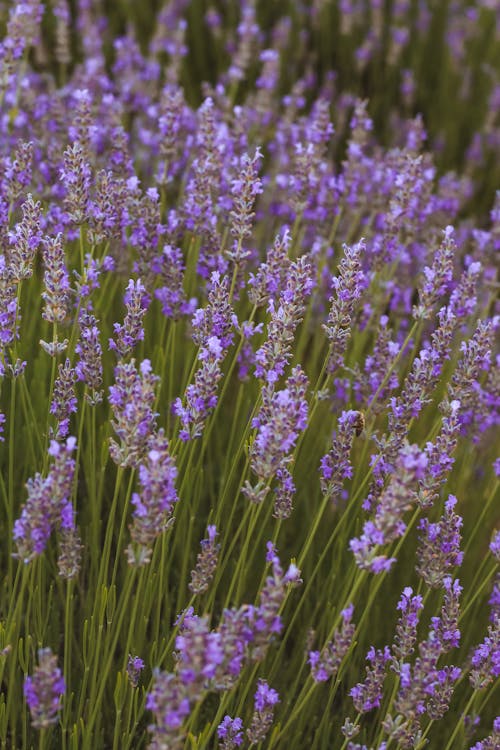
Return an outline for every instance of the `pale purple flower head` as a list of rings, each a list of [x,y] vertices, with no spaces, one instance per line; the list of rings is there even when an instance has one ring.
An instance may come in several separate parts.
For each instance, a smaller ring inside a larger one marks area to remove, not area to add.
[[[31,713],[32,725],[38,729],[45,729],[58,722],[58,714],[62,707],[62,697],[65,691],[65,684],[61,669],[57,667],[57,658],[52,652],[50,648],[45,648],[38,651],[38,665],[35,669],[33,675],[25,678],[24,685],[24,695]]]

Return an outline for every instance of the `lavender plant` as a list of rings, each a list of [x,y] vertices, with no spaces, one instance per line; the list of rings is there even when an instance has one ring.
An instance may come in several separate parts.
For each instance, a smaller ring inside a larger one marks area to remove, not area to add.
[[[500,199],[499,164],[500,21],[496,2],[459,0],[447,3],[332,0],[299,3],[188,3],[141,4],[28,0],[0,7],[0,534],[0,748],[21,750],[303,748],[314,750],[494,750],[500,747],[500,453],[499,302]]]

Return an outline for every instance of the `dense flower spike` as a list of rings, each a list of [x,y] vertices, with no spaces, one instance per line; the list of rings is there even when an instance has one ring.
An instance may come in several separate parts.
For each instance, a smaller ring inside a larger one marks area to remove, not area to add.
[[[3,349],[10,345],[18,335],[19,317],[20,319],[16,285],[13,280],[9,265],[4,255],[0,255],[0,342]]]
[[[446,503],[443,517],[437,523],[430,523],[428,519],[422,519],[418,525],[421,532],[419,549],[417,553],[417,571],[429,587],[436,588],[442,586],[445,576],[452,572],[453,568],[461,565],[463,558],[463,554],[460,550],[462,519],[454,511],[457,501],[456,496],[450,495]]]
[[[419,304],[413,308],[414,317],[418,319],[423,319],[429,316],[432,312],[434,306],[439,299],[447,290],[451,283],[453,270],[453,260],[457,250],[453,235],[453,227],[449,226],[444,230],[444,238],[433,259],[433,263],[432,267],[424,267],[425,282],[419,292]]]
[[[47,238],[44,244],[44,257],[45,273],[44,277],[45,285],[45,292],[41,295],[46,305],[42,314],[45,320],[56,324],[64,321],[68,315],[69,295],[70,286],[68,273],[65,261],[65,255],[62,235],[58,234],[55,238]]]
[[[313,285],[311,264],[306,256],[302,256],[297,262],[291,263],[286,278],[285,287],[279,296],[277,305],[271,297],[267,306],[271,317],[267,327],[268,336],[266,341],[255,354],[256,365],[255,372],[256,376],[272,386],[277,382],[284,373],[291,356],[292,344],[296,329],[302,319],[308,297],[311,293]]]
[[[282,626],[279,611],[284,602],[288,586],[301,584],[299,569],[292,563],[284,574],[275,549],[269,541],[267,559],[272,566],[273,575],[268,577],[261,593],[259,606],[244,605],[237,610],[225,610],[219,628],[210,631],[208,618],[194,615],[191,608],[182,613],[178,623],[180,630],[175,642],[176,648],[175,671],[170,673],[155,670],[152,689],[147,698],[147,705],[155,717],[155,724],[148,727],[153,736],[152,747],[178,747],[182,742],[182,725],[192,707],[202,699],[208,690],[224,690],[233,685],[246,661],[259,661],[263,659],[272,640],[280,633]],[[277,693],[261,681],[256,692],[254,720],[249,730],[252,737],[265,736],[272,721],[271,706],[275,705],[278,699]],[[227,730],[227,736],[231,736],[229,720],[221,731]]]
[[[65,202],[69,216],[74,223],[81,226],[88,218],[89,214],[89,206],[91,175],[91,171],[90,166],[85,158],[85,152],[84,148],[80,142],[75,142],[73,145],[67,148],[64,154],[64,165],[60,172],[60,178],[66,191],[66,197]]]
[[[355,625],[352,621],[352,617],[354,609],[353,605],[349,605],[346,609],[341,612],[342,620],[342,624],[340,628],[335,631],[332,641],[328,642],[323,648],[321,652],[317,651],[310,651],[308,655],[308,661],[311,667],[311,672],[313,679],[317,682],[323,682],[336,675],[346,655],[351,647],[355,632]]]
[[[227,714],[219,725],[217,731],[217,735],[220,741],[221,741],[220,746],[222,750],[234,750],[235,747],[239,747],[243,741],[243,723],[241,718],[237,717],[233,719]]]
[[[186,301],[183,285],[184,273],[184,263],[181,250],[170,245],[165,245],[161,256],[155,260],[155,271],[163,285],[155,290],[155,296],[161,304],[163,314],[176,320],[183,315],[188,315],[193,312],[193,304],[196,300]]]
[[[354,439],[363,430],[363,415],[358,410],[343,411],[338,420],[338,427],[332,439],[333,446],[329,453],[322,457],[320,466],[321,474],[320,482],[323,494],[332,499],[334,503],[338,503],[339,498],[345,479],[352,478],[353,470],[350,460],[350,454]]]
[[[54,440],[50,444],[49,453],[54,461],[46,477],[37,474],[27,482],[28,498],[22,509],[21,515],[14,525],[14,538],[17,548],[16,557],[28,563],[44,551],[52,531],[56,528],[63,530],[74,528],[73,512],[71,497],[75,467],[75,460],[72,455],[76,445],[76,438],[68,437],[65,444],[61,444]]]
[[[134,506],[133,523],[130,528],[131,536],[134,544],[129,545],[127,552],[129,563],[136,565],[142,565],[150,561],[151,547],[156,538],[170,526],[173,507],[178,499],[175,484],[177,473],[175,462],[169,451],[169,444],[161,429],[155,434],[151,435],[147,444],[147,453],[139,465],[139,480],[141,487],[141,492],[132,494],[132,502]]]
[[[76,412],[78,403],[75,391],[75,382],[77,378],[76,372],[71,366],[70,360],[66,359],[65,363],[58,366],[58,376],[54,384],[53,399],[50,407],[50,411],[58,421],[56,435],[57,439],[64,438],[68,435],[69,429],[70,415]]]
[[[403,592],[396,608],[402,613],[396,627],[396,632],[392,649],[393,656],[397,658],[391,666],[395,671],[399,671],[402,664],[413,652],[417,637],[417,629],[419,618],[419,613],[423,606],[423,599],[421,595],[413,595],[413,591],[411,587],[406,587]]]
[[[262,155],[258,147],[252,159],[247,153],[242,157],[241,172],[232,182],[232,189],[233,207],[230,214],[231,224],[231,233],[235,239],[231,250],[227,253],[229,258],[237,265],[241,265],[249,255],[249,251],[244,249],[243,241],[251,235],[251,223],[255,214],[253,210],[256,198],[262,191],[262,184],[257,174],[258,165]]]
[[[266,262],[262,263],[255,274],[250,273],[248,295],[251,302],[258,306],[263,306],[271,299],[275,301],[284,291],[288,277],[288,271],[291,262],[288,256],[289,249],[291,244],[291,235],[287,229],[281,234],[277,235],[273,244],[268,251]]]
[[[330,300],[331,305],[327,322],[324,326],[325,331],[330,344],[330,349],[328,365],[330,372],[336,372],[343,364],[352,325],[355,305],[361,296],[365,283],[365,276],[362,270],[361,259],[366,250],[365,244],[363,240],[351,247],[344,245],[344,256],[339,265],[338,274],[332,278],[334,293]]]
[[[280,469],[284,470],[291,460],[290,453],[294,447],[299,435],[307,427],[308,407],[305,397],[308,382],[305,373],[298,365],[288,379],[286,388],[275,392],[271,389],[264,387],[263,394],[264,402],[258,414],[252,421],[252,425],[257,431],[250,450],[251,468],[259,480],[254,487],[247,479],[242,491],[252,502],[261,503],[267,493],[270,482]],[[288,492],[292,488],[288,482]],[[286,478],[282,473],[281,480]]]
[[[195,381],[187,386],[184,403],[180,397],[174,401],[173,410],[181,422],[180,438],[185,441],[201,437],[207,416],[217,405],[217,386],[222,376],[221,363],[233,339],[231,329],[234,323],[234,318],[228,298],[228,280],[221,278],[219,272],[214,272],[211,277],[211,284],[207,307],[197,309],[192,318],[193,339],[199,346],[198,360],[202,363],[195,373]]]
[[[352,697],[356,710],[361,713],[367,712],[380,706],[384,681],[386,672],[386,665],[390,660],[390,649],[386,647],[382,650],[370,649],[366,657],[371,666],[366,668],[366,678],[364,683],[359,683],[350,690],[350,696]]]
[[[22,280],[31,277],[33,270],[33,265],[36,254],[42,240],[40,224],[41,206],[39,202],[35,202],[30,194],[22,206],[22,219],[9,234],[10,246],[8,252],[12,280],[18,283]]]
[[[102,400],[102,348],[99,339],[99,332],[98,321],[90,309],[82,308],[79,315],[80,338],[75,348],[76,352],[79,356],[75,369],[78,380],[84,382],[87,387],[86,398],[92,406],[98,403]]]
[[[219,546],[216,542],[217,530],[214,524],[207,527],[207,537],[201,541],[201,551],[198,555],[195,569],[191,573],[191,581],[188,588],[194,593],[199,594],[205,592],[208,588],[215,572],[217,565]]]
[[[116,339],[109,339],[109,345],[110,349],[115,350],[120,359],[126,358],[132,351],[136,344],[144,339],[143,319],[146,313],[149,300],[145,288],[140,279],[135,282],[131,279],[128,283],[124,299],[127,311],[123,324],[115,323],[113,327]]]
[[[440,667],[438,663],[441,656],[458,646],[460,635],[458,628],[458,601],[461,591],[461,587],[458,581],[447,577],[443,583],[445,594],[440,617],[433,617],[427,639],[418,644],[419,655],[412,666],[409,662],[399,663],[397,671],[400,678],[400,685],[394,707],[397,713],[395,718],[388,713],[384,721],[384,728],[390,738],[401,743],[403,747],[413,747],[422,738],[420,718],[425,712],[433,720],[439,720],[448,709],[455,684],[461,675],[461,669],[452,666]]]
[[[274,707],[279,701],[278,693],[274,689],[270,688],[266,681],[259,680],[254,698],[254,712],[250,726],[247,731],[247,735],[251,745],[257,744],[261,742],[266,738],[273,721]]]
[[[45,648],[38,651],[38,664],[32,676],[25,679],[24,686],[24,693],[26,701],[29,707],[32,719],[32,725],[38,729],[45,729],[58,722],[58,714],[62,707],[62,698],[65,692],[65,683],[61,671],[57,666],[57,658],[52,652],[50,648]]]
[[[113,409],[114,419],[112,426],[121,441],[119,445],[114,439],[110,440],[110,455],[117,465],[124,467],[128,466],[137,467],[145,455],[150,437],[153,433],[156,421],[156,415],[153,411],[156,385],[160,378],[152,373],[151,362],[147,359],[143,360],[137,371],[134,358],[128,363],[119,362],[115,369],[115,384],[109,388],[109,401]]]
[[[8,199],[12,203],[19,199],[24,190],[29,186],[32,178],[32,167],[34,144],[30,141],[20,141],[17,145],[14,154],[14,158],[10,160],[5,173],[6,191]],[[28,201],[32,201],[31,196],[28,196]]]
[[[386,554],[380,554],[380,547],[402,536],[406,529],[406,524],[403,518],[404,513],[410,509],[417,496],[415,490],[417,480],[424,476],[428,461],[426,455],[415,446],[408,446],[403,447],[398,457],[397,471],[383,492],[372,520],[365,522],[362,535],[351,540],[350,547],[359,566],[377,573],[388,570],[395,561],[394,557],[389,559]]]
[[[478,742],[471,747],[470,750],[496,750],[496,748],[500,746],[500,717],[496,717],[493,724],[493,730],[491,734],[486,738]]]
[[[472,685],[476,690],[484,688],[494,680],[500,676],[500,618],[497,616],[493,623],[488,629],[488,635],[484,640],[474,651],[471,658],[472,666],[470,674],[470,680]]]

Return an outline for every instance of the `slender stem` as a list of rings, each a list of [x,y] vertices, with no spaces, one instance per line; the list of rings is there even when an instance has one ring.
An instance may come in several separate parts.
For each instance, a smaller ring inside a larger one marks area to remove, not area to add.
[[[461,729],[463,731],[463,720],[465,716],[467,716],[471,708],[474,703],[477,693],[473,692],[465,708],[461,714],[460,719],[457,723],[454,730],[447,743],[443,750],[450,750],[456,746],[454,743],[457,736]]]

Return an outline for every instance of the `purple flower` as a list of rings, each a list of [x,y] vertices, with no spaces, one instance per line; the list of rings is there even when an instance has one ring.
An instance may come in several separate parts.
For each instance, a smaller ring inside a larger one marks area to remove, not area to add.
[[[243,723],[241,718],[237,717],[233,719],[227,714],[217,728],[217,735],[220,741],[221,739],[221,750],[232,750],[236,747],[239,747],[243,741]]]
[[[244,154],[241,161],[241,173],[232,181],[231,190],[233,202],[233,207],[230,213],[230,230],[235,239],[231,250],[227,252],[228,258],[240,267],[250,253],[243,248],[243,240],[251,235],[251,223],[254,216],[253,208],[257,197],[262,191],[262,184],[257,173],[259,160],[263,157],[258,147],[252,159],[248,154]]]
[[[277,470],[276,474],[277,486],[275,492],[274,500],[273,517],[283,520],[290,517],[292,510],[292,502],[296,489],[292,475],[286,467],[284,467]]]
[[[456,567],[461,565],[463,558],[463,554],[460,550],[462,518],[453,511],[458,500],[454,495],[450,495],[445,505],[445,511],[441,520],[435,523],[430,523],[428,519],[422,519],[419,524],[421,533],[417,555],[418,559],[417,570],[419,574],[428,585],[434,588],[442,586],[445,577]]]
[[[390,661],[391,657],[390,649],[386,646],[382,651],[371,647],[367,654],[366,659],[372,666],[366,668],[366,678],[364,683],[359,683],[348,692],[353,699],[354,705],[358,712],[363,713],[379,707],[382,699],[383,684],[385,679],[386,669],[386,664]]]
[[[268,252],[266,262],[260,265],[256,274],[251,273],[249,277],[249,286],[248,295],[252,304],[263,306],[271,300],[276,301],[283,292],[287,283],[288,273],[291,263],[288,254],[291,241],[291,237],[287,229],[281,234],[277,235],[273,244]]]
[[[339,265],[338,274],[331,279],[335,294],[330,298],[331,305],[327,322],[323,326],[330,344],[328,367],[330,372],[336,372],[343,364],[348,342],[351,335],[354,308],[362,293],[365,283],[365,276],[362,271],[361,264],[361,256],[366,251],[364,239],[352,247],[344,245],[344,256]]]
[[[344,480],[352,477],[353,472],[350,460],[350,452],[359,428],[363,429],[363,414],[358,411],[351,410],[342,412],[338,420],[337,430],[332,439],[333,446],[329,453],[322,457],[320,465],[321,475],[321,491],[327,496],[332,498],[333,502],[337,503],[344,484]]]
[[[469,749],[471,750],[497,750],[498,747],[500,747],[500,716],[497,716],[493,723],[493,730],[491,734],[483,740],[478,742]]]
[[[38,665],[34,671],[33,676],[24,678],[24,695],[29,708],[33,727],[40,729],[45,729],[58,722],[58,714],[62,707],[62,697],[65,691],[65,684],[61,671],[57,666],[57,658],[52,652],[50,648],[46,648],[38,650]]]
[[[66,266],[62,235],[58,234],[55,238],[47,238],[44,243],[45,285],[45,290],[42,295],[45,305],[42,317],[49,322],[56,323],[64,321],[68,315],[69,295],[70,285],[68,272]]]
[[[274,707],[279,701],[278,693],[274,689],[270,688],[267,682],[261,679],[258,682],[254,698],[254,712],[250,726],[247,731],[247,735],[251,744],[256,744],[263,741],[268,733],[273,721]]]
[[[259,413],[254,419],[252,425],[258,431],[250,449],[251,465],[252,469],[261,482],[271,479],[288,461],[288,455],[293,448],[300,433],[306,428],[308,412],[307,402],[305,396],[308,380],[299,365],[293,371],[287,382],[287,387],[276,392],[264,391],[264,402]],[[250,491],[246,489],[245,494]]]
[[[493,681],[500,676],[500,617],[497,616],[493,622],[488,628],[488,635],[480,645],[473,651],[471,659],[472,667],[470,674],[470,681],[475,690],[483,689]]]
[[[132,494],[132,503],[134,507],[133,520],[130,530],[132,539],[136,546],[130,544],[127,551],[129,563],[139,565],[149,562],[151,553],[151,548],[155,539],[169,527],[173,506],[178,500],[175,484],[177,473],[174,458],[170,455],[168,441],[160,430],[149,438],[147,445],[147,451],[139,466],[139,482],[141,486],[141,492]]]
[[[32,197],[30,193],[22,205],[22,219],[9,234],[9,255],[11,279],[17,283],[31,276],[33,271],[33,263],[37,251],[42,241],[42,236],[40,227],[41,207],[39,202],[34,202]]]
[[[3,348],[9,346],[18,336],[20,317],[20,310],[17,298],[17,287],[12,278],[9,265],[5,256],[0,253],[0,346]]]
[[[75,465],[75,461],[72,455],[76,445],[76,439],[69,436],[63,446],[53,439],[48,450],[54,461],[45,480],[39,473],[27,481],[28,498],[22,509],[20,517],[14,523],[13,536],[18,550],[15,556],[27,563],[43,552],[53,530],[58,527],[73,529],[74,523],[70,499],[72,494]]]
[[[75,371],[79,381],[83,381],[87,387],[86,398],[91,405],[95,405],[102,400],[102,348],[99,339],[98,321],[89,308],[82,308],[79,315],[80,337],[75,349],[79,357],[75,367]]]
[[[490,543],[489,548],[493,556],[500,562],[500,530],[496,530],[493,535]]]
[[[306,256],[302,256],[297,261],[291,264],[287,274],[285,287],[279,296],[277,305],[272,297],[268,304],[268,310],[271,316],[267,326],[267,339],[255,354],[256,366],[255,375],[273,387],[283,374],[292,354],[292,345],[296,329],[303,317],[307,298],[311,293],[313,288],[312,267]]]
[[[140,657],[129,654],[128,658],[127,667],[127,676],[133,688],[137,687],[140,675],[145,666],[144,662]]]
[[[187,441],[201,436],[207,416],[217,405],[217,386],[222,376],[221,363],[233,339],[232,328],[235,323],[235,318],[228,300],[228,280],[221,278],[219,273],[215,272],[212,275],[207,307],[196,309],[192,321],[193,330],[192,337],[199,347],[198,360],[202,363],[195,374],[195,381],[187,386],[184,401],[177,397],[171,409],[180,419],[182,427],[179,434],[181,439]]]
[[[275,706],[279,701],[278,693],[274,689],[270,688],[266,681],[259,679],[254,698],[255,709],[262,712],[266,707]]]
[[[82,143],[76,142],[73,145],[68,147],[64,153],[64,164],[60,171],[60,179],[64,186],[66,193],[65,201],[71,220],[78,225],[84,224],[88,218],[89,212],[89,196],[91,180],[91,169],[89,164],[86,159],[85,149]]]
[[[388,485],[383,490],[372,519],[364,522],[362,535],[351,540],[349,545],[354,554],[358,566],[376,573],[387,571],[395,560],[392,558],[388,559],[385,554],[380,555],[378,548],[402,536],[406,528],[406,524],[403,518],[404,513],[409,510],[416,499],[415,485],[418,478],[422,476],[427,464],[427,457],[414,445],[405,445],[398,454],[396,468]]]
[[[209,525],[207,528],[207,537],[201,541],[201,551],[198,555],[195,569],[191,573],[191,581],[188,585],[190,590],[196,594],[201,594],[207,590],[214,575],[217,565],[218,557],[218,553],[220,546],[216,542],[217,530],[215,525]]]
[[[161,305],[163,314],[176,320],[182,316],[192,314],[194,301],[187,302],[183,288],[184,274],[185,269],[182,252],[179,248],[165,245],[162,254],[155,262],[154,266],[155,272],[159,280],[163,285],[157,288],[154,293]]]
[[[135,360],[133,359],[128,363],[119,362],[115,369],[115,384],[109,388],[109,401],[112,407],[114,418],[112,425],[121,442],[119,444],[114,440],[110,440],[110,455],[116,464],[124,467],[128,466],[137,467],[145,455],[149,439],[154,430],[157,416],[152,410],[155,402],[155,389],[159,378],[152,373],[150,360],[146,359],[141,362],[139,372],[135,366]]]
[[[442,421],[441,429],[433,442],[427,442],[425,451],[428,463],[428,469],[419,483],[419,503],[422,508],[431,507],[438,498],[440,487],[445,481],[455,462],[453,454],[458,442],[458,436],[460,425],[460,419],[459,415],[461,404],[457,399],[450,402],[446,400],[439,405],[441,409],[445,414]]]
[[[77,400],[75,390],[76,372],[71,366],[70,360],[66,359],[65,363],[58,366],[58,375],[54,384],[53,397],[50,408],[50,413],[54,415],[58,423],[56,435],[59,438],[65,438],[68,434],[69,430],[70,414],[77,412]]]
[[[453,235],[454,231],[453,227],[449,226],[443,231],[444,237],[441,244],[434,255],[432,267],[425,266],[424,270],[425,282],[419,293],[419,305],[414,307],[413,312],[414,316],[418,319],[424,319],[430,315],[434,306],[441,296],[445,294],[449,287],[452,280],[453,266],[454,257],[457,253],[457,249]]]
[[[419,613],[423,606],[423,598],[419,595],[413,595],[413,591],[411,587],[406,587],[403,592],[396,608],[402,613],[396,627],[396,633],[392,649],[394,655],[399,661],[400,666],[407,658],[413,652],[417,637],[417,628],[419,620]],[[397,671],[398,667],[394,665],[391,667]]]
[[[19,141],[16,147],[12,160],[8,158],[4,177],[6,184],[6,192],[10,203],[16,202],[29,185],[32,178],[33,154],[33,142]],[[28,196],[28,201],[31,197],[32,196]]]
[[[115,333],[116,339],[109,339],[109,348],[117,352],[120,359],[127,357],[132,351],[136,344],[144,339],[143,319],[147,311],[149,300],[146,290],[140,279],[135,282],[130,278],[126,291],[124,299],[127,310],[123,325],[115,323],[113,327]]]
[[[342,621],[342,625],[336,629],[332,640],[325,644],[321,652],[317,651],[310,651],[308,655],[308,661],[311,667],[311,673],[312,677],[315,682],[323,682],[336,675],[344,659],[352,645],[355,633],[356,627],[352,620],[354,609],[353,605],[349,605],[346,609],[341,612]]]

